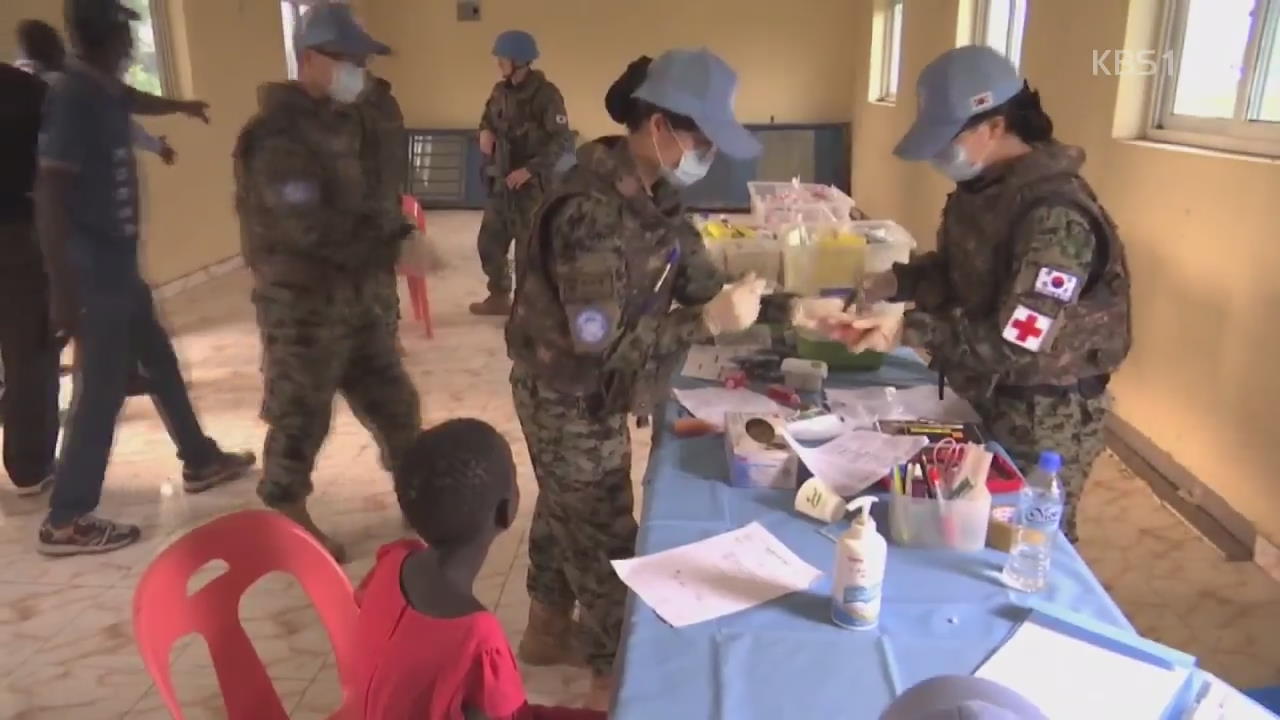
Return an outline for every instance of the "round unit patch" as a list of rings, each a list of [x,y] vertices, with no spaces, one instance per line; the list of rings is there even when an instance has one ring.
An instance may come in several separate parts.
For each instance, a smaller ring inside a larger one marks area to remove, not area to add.
[[[588,308],[579,312],[574,319],[575,332],[580,342],[588,344],[596,344],[604,340],[608,332],[608,322],[603,312],[594,308]]]

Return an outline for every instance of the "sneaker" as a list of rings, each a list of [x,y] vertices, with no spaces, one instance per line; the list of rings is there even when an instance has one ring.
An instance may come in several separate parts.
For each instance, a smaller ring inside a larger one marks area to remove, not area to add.
[[[15,492],[18,497],[34,497],[43,494],[53,486],[54,476],[51,474],[35,484],[27,486],[16,486]]]
[[[494,295],[490,294],[484,301],[470,304],[469,309],[470,313],[479,316],[498,316],[505,317],[509,315],[511,310],[511,303],[510,298],[506,295]]]
[[[256,456],[250,452],[228,453],[220,452],[217,458],[202,468],[184,468],[183,475],[184,491],[191,494],[200,493],[219,485],[244,477],[256,462]]]
[[[65,528],[54,528],[46,518],[39,531],[38,553],[49,556],[66,556],[84,554],[104,553],[122,548],[138,541],[142,535],[138,526],[110,521],[91,514],[87,514],[78,518]]]

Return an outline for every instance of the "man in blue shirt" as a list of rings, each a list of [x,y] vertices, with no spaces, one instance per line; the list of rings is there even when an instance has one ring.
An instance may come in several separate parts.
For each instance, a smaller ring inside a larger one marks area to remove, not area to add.
[[[53,324],[62,336],[75,338],[81,352],[72,407],[47,517],[39,532],[39,550],[46,555],[65,555],[110,551],[138,541],[141,529],[95,516],[118,414],[123,404],[130,367],[139,363],[150,378],[152,396],[184,463],[184,490],[197,493],[244,475],[256,460],[252,454],[227,454],[203,433],[190,402],[171,342],[156,317],[150,291],[139,273],[137,258],[139,215],[137,168],[132,149],[131,113],[158,114],[177,111],[204,118],[207,105],[199,102],[180,102],[139,94],[118,79],[133,50],[129,22],[139,17],[116,0],[66,0],[66,20],[78,59],[68,65],[67,73],[49,93],[41,131],[36,192],[36,222],[51,286]]]

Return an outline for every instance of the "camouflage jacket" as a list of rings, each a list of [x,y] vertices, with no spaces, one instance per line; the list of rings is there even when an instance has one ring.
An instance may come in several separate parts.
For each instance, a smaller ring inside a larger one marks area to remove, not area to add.
[[[1069,385],[1081,379],[1110,373],[1119,367],[1131,347],[1129,272],[1117,228],[1079,172],[1085,157],[1080,148],[1049,142],[1038,146],[997,175],[963,183],[947,198],[938,240],[938,250],[894,269],[899,279],[899,300],[914,300],[920,313],[908,326],[923,330],[925,344],[951,384],[968,397],[984,397],[998,385]]]
[[[323,288],[342,278],[356,280],[386,270],[387,256],[379,242],[370,242],[379,221],[368,204],[371,193],[363,170],[361,150],[362,131],[358,114],[329,100],[313,98],[296,83],[268,83],[259,88],[259,112],[243,127],[234,150],[235,202],[240,220],[243,256],[259,283],[284,284],[299,288]]]
[[[540,206],[530,235],[516,247],[516,293],[506,332],[508,352],[514,363],[560,392],[577,395],[603,412],[649,414],[663,361],[687,348],[689,343],[709,337],[700,310],[724,286],[724,278],[709,258],[699,234],[686,217],[676,189],[661,180],[647,194],[624,138],[612,137],[586,144],[579,150],[577,163]]]
[[[531,71],[524,81],[514,86],[504,81],[495,84],[481,117],[480,129],[492,131],[497,139],[492,171],[495,177],[502,177],[519,168],[526,168],[545,184],[549,184],[557,163],[573,150],[573,138],[569,127],[564,100],[558,88],[539,71]]]
[[[401,208],[401,196],[405,192],[408,162],[407,136],[402,111],[387,81],[370,75],[368,86],[353,107],[359,115],[362,130],[361,155],[369,206],[368,213],[375,221],[368,226],[372,234],[368,241],[378,244],[380,250],[387,255],[378,259],[379,264],[393,264],[398,257],[399,243],[413,228],[406,221]]]

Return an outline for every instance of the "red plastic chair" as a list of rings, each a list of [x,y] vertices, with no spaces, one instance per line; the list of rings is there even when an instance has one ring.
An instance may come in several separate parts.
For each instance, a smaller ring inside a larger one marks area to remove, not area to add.
[[[434,338],[433,327],[430,312],[426,281],[424,276],[406,271],[403,267],[398,272],[405,277],[415,320],[423,322],[428,339]],[[419,202],[412,196],[406,194],[402,196],[402,212],[411,219],[421,232],[426,233],[426,223],[425,214]]]
[[[296,524],[272,510],[249,510],[223,516],[193,530],[160,553],[143,574],[133,597],[133,628],[143,662],[174,720],[184,717],[172,683],[169,664],[171,648],[178,639],[195,632],[206,640],[229,720],[288,720],[288,715],[239,618],[240,598],[252,584],[273,570],[293,574],[310,597],[330,637],[343,690],[344,704],[332,719],[355,717],[348,707],[354,696],[354,648],[357,611],[352,586],[341,568],[320,543]],[[210,562],[221,559],[227,563],[227,570],[189,596],[187,589],[191,577]]]

